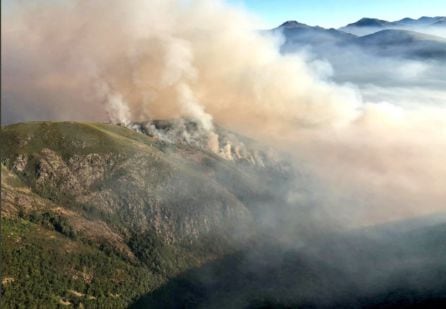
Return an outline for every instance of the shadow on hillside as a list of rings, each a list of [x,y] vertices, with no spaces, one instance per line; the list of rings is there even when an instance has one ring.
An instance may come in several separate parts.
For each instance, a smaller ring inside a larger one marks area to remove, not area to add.
[[[170,281],[160,288],[136,301],[131,308],[303,308],[446,308],[446,224],[408,232],[388,234],[363,234],[345,237],[338,237],[314,245],[299,249],[286,249],[273,245],[266,245],[245,250],[184,273]]]

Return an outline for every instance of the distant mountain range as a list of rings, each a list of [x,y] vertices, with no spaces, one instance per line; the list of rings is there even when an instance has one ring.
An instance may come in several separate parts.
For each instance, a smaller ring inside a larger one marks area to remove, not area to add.
[[[337,29],[332,28],[328,29],[318,26],[311,26],[295,21],[287,21],[278,27],[270,30],[274,33],[280,33],[286,38],[281,51],[285,53],[294,52],[303,48],[309,48],[318,55],[331,59],[335,48],[337,54],[346,49],[357,48],[366,53],[371,53],[381,56],[441,60],[446,59],[446,38],[438,35],[433,35],[431,30],[435,28],[435,34],[446,32],[445,17],[423,17],[417,20],[408,18],[393,22],[377,19],[365,18],[341,28]]]
[[[356,36],[348,33],[331,28],[332,29],[327,29],[322,27],[316,26],[311,26],[295,21],[288,21],[271,31],[276,32],[280,32],[286,37],[287,43],[310,44],[320,45],[327,44],[343,43],[352,41]]]
[[[418,19],[406,18],[396,21],[391,22],[384,20],[373,18],[363,18],[354,23],[348,24],[347,26],[340,28],[340,30],[357,35],[364,35],[372,33],[381,30],[389,29],[410,30],[423,28],[442,27],[446,27],[446,17],[442,16],[434,17],[427,17],[425,16]]]

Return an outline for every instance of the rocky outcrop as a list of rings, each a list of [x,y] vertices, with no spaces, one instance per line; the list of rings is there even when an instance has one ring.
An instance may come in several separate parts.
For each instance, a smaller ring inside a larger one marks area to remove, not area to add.
[[[2,166],[2,181],[1,185],[2,213],[2,218],[11,218],[18,217],[27,218],[44,214],[52,214],[66,221],[78,237],[84,238],[99,244],[106,244],[113,248],[125,256],[134,259],[134,255],[125,243],[125,239],[120,235],[111,229],[109,225],[102,220],[85,218],[81,212],[66,208],[40,196],[27,187],[10,171],[6,167]]]

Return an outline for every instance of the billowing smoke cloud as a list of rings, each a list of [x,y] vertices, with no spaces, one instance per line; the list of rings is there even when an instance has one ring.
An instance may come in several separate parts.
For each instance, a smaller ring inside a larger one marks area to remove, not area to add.
[[[136,120],[158,117],[192,116],[209,123],[211,115],[224,124],[235,124],[248,128],[254,123],[267,127],[278,119],[297,126],[332,125],[349,122],[355,117],[360,104],[356,93],[350,89],[338,87],[322,82],[307,66],[303,58],[279,55],[278,42],[256,34],[254,25],[249,18],[240,12],[226,7],[220,2],[198,1],[184,3],[180,1],[137,1],[130,4],[121,3],[76,1],[47,7],[28,8],[22,11],[19,20],[15,15],[13,25],[6,25],[5,33],[7,45],[6,56],[11,55],[20,47],[25,48],[26,67],[30,67],[32,72],[37,71],[30,81],[32,88],[43,89],[55,97],[64,90],[78,90],[77,97],[90,96],[94,93],[92,85],[100,84],[100,98],[89,97],[85,101],[90,105],[102,100],[113,106],[110,110],[116,110],[116,97],[120,96],[128,107],[131,119]],[[24,88],[12,81],[8,74],[12,69],[5,71],[6,89]],[[22,27],[19,31],[7,30],[15,27]]]
[[[336,84],[326,77],[327,67],[314,62],[301,55],[281,55],[279,51],[280,38],[268,37],[255,31],[255,21],[244,12],[230,7],[219,1],[156,1],[78,0],[59,3],[26,4],[3,18],[2,35],[4,41],[2,77],[2,93],[6,122],[36,119],[90,119],[126,122],[156,118],[191,117],[200,121],[204,128],[211,130],[215,123],[262,140],[294,155],[297,163],[319,177],[324,184],[318,198],[321,205],[338,218],[349,217],[345,222],[369,223],[446,210],[446,165],[443,157],[446,152],[446,130],[445,105],[425,106],[420,102],[409,107],[393,102],[363,102],[359,88]],[[305,202],[300,196],[295,202]]]

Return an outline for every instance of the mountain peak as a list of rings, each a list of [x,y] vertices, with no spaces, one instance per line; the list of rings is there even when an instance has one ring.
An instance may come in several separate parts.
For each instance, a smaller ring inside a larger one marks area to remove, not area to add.
[[[370,18],[364,17],[366,18],[362,18],[356,22],[348,25],[347,26],[366,27],[380,27],[391,23],[387,21],[374,18]]]
[[[284,28],[301,27],[309,27],[308,25],[298,22],[295,20],[288,20],[279,26],[279,28]]]
[[[404,18],[393,23],[400,25],[409,25],[413,24],[417,22],[418,21],[412,18],[407,17],[405,18]]]

